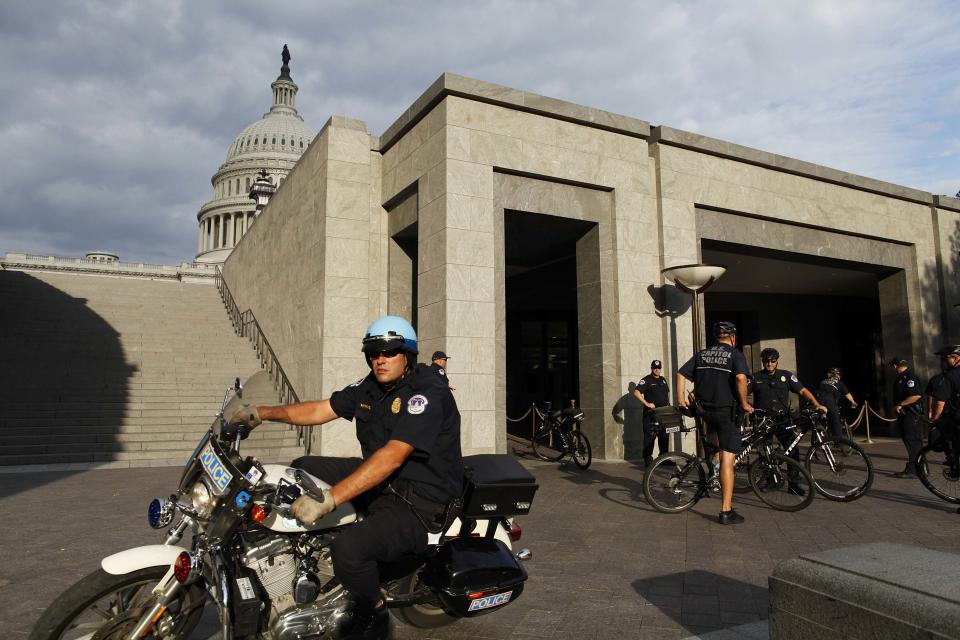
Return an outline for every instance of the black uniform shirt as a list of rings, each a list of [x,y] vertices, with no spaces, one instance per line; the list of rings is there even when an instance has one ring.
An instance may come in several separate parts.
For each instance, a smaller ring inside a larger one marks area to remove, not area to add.
[[[746,360],[743,354],[730,345],[724,343],[720,343],[698,353],[680,368],[679,373],[689,380],[694,381],[696,397],[705,407],[730,407],[738,404],[738,396],[736,390],[736,374],[750,375]]]
[[[752,382],[753,404],[755,408],[777,413],[790,411],[790,392],[799,394],[805,387],[791,371],[777,369],[772,374],[763,369],[754,373]]]
[[[656,376],[649,374],[641,379],[636,385],[636,391],[642,394],[645,400],[653,404],[657,407],[665,406],[669,404],[669,387],[666,379],[662,376]]]
[[[820,382],[816,395],[817,400],[822,404],[832,409],[838,408],[838,402],[841,397],[845,397],[849,392],[848,388],[838,379],[827,378]]]
[[[330,399],[331,407],[338,416],[356,422],[356,431],[363,457],[367,459],[390,440],[399,440],[412,446],[414,450],[401,467],[390,477],[408,481],[418,495],[441,504],[461,493],[463,473],[460,439],[461,418],[455,401],[444,376],[427,366],[420,363],[390,390],[384,391],[372,372],[366,377],[333,394]]]
[[[913,372],[908,368],[896,378],[894,385],[894,401],[899,404],[911,396],[922,395],[920,382]],[[903,410],[912,414],[918,414],[922,412],[921,402],[915,402],[904,407]]]
[[[935,392],[938,387],[944,382],[945,378],[945,374],[942,372],[931,377],[926,386],[924,392],[926,395],[935,397]]]
[[[449,386],[449,381],[444,368],[434,362],[427,366],[434,372],[439,375],[443,377]]]
[[[932,392],[935,399],[946,402],[947,406],[944,408],[943,415],[949,415],[955,419],[960,418],[960,367],[950,369],[943,373],[942,383]]]

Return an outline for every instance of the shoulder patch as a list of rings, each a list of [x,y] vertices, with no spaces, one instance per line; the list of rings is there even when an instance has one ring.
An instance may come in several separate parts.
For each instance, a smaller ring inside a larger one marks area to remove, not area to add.
[[[439,375],[444,376],[445,374],[445,369],[443,368],[438,368],[437,372],[438,370]]]
[[[791,375],[790,380],[795,383],[798,383],[799,381],[796,375],[794,374],[795,375]]]
[[[912,379],[911,379],[907,381],[907,387],[912,388],[916,385],[916,381]]]
[[[362,378],[349,385],[349,387],[356,387],[360,385],[365,379],[366,378]]]
[[[418,394],[410,398],[407,403],[407,410],[409,414],[416,415],[422,414],[426,409],[429,402],[425,396]]]
[[[641,386],[646,384],[646,382],[645,378],[641,378],[639,382],[638,381],[637,386]]]

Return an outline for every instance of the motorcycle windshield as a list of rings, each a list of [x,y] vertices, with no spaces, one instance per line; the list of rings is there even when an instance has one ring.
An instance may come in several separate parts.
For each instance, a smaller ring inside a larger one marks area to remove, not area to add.
[[[277,391],[267,371],[260,371],[249,377],[243,384],[241,392],[233,396],[227,403],[223,411],[224,418],[228,418],[241,407],[245,404],[258,405],[274,405],[278,404]],[[212,427],[215,435],[219,437],[221,426],[220,420],[216,419]]]

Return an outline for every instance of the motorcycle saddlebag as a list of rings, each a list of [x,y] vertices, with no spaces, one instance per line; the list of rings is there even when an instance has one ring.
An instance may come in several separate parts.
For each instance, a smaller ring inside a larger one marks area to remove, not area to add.
[[[422,575],[424,582],[438,593],[448,613],[460,617],[472,617],[493,611],[515,600],[522,592],[527,573],[503,542],[492,538],[477,538],[465,537],[453,539],[441,545],[434,556],[425,565]]]
[[[467,471],[467,484],[464,499],[463,517],[479,518],[508,517],[527,514],[530,510],[538,486],[533,475],[511,456],[504,454],[482,454],[464,457],[463,463]]]

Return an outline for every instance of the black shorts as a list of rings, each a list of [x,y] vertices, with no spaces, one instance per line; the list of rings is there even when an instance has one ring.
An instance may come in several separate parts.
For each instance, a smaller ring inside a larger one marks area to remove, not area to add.
[[[725,407],[703,408],[702,418],[706,426],[708,433],[716,433],[718,437],[718,443],[721,450],[735,454],[739,454],[741,450],[741,432],[735,421],[735,407]]]

